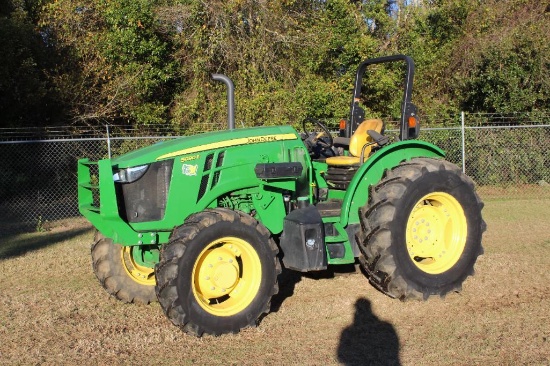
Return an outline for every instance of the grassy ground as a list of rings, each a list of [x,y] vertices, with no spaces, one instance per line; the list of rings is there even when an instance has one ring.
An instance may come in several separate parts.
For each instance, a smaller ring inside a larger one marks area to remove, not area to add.
[[[463,292],[424,302],[400,302],[386,297],[370,286],[362,274],[333,275],[329,272],[314,276],[287,273],[281,280],[281,293],[273,300],[273,312],[263,319],[258,328],[247,329],[239,334],[198,339],[184,334],[166,320],[158,304],[150,306],[127,305],[110,298],[99,285],[91,269],[89,250],[93,231],[81,221],[65,223],[45,232],[4,237],[0,243],[0,364],[19,365],[59,365],[192,364],[277,365],[281,364],[322,365],[344,364],[423,365],[549,365],[550,354],[550,199],[505,200],[489,199],[483,212],[489,227],[484,237],[485,254],[476,265],[476,275],[465,282]]]

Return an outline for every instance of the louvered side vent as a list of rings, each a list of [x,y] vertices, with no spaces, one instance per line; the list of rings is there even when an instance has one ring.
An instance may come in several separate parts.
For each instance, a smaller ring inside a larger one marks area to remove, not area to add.
[[[216,163],[216,167],[218,168],[222,166],[225,154],[225,152],[220,152],[218,155]]]
[[[218,184],[220,177],[220,171],[222,167],[225,155],[224,151],[209,154],[206,158],[203,173],[198,193],[197,202],[201,200],[207,192],[214,188]],[[213,165],[215,161],[215,167]]]
[[[212,167],[212,163],[214,158],[214,154],[209,154],[206,158],[204,169],[204,173],[205,172],[209,171]]]
[[[216,168],[213,176],[212,183],[212,189],[218,183],[220,176],[221,171],[220,169],[222,166],[224,160],[225,154],[224,150],[223,152],[219,152],[216,161]]]
[[[212,188],[216,186],[219,180],[220,172],[221,171],[216,171],[215,173],[214,171],[212,182]]]
[[[202,177],[200,185],[199,190],[197,201],[198,202],[203,197],[207,190],[208,186],[209,175],[207,174]]]

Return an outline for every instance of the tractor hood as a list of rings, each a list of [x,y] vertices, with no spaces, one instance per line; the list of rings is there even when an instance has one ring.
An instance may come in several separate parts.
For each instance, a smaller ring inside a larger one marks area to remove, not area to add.
[[[259,127],[211,132],[198,135],[182,137],[172,140],[164,141],[120,156],[112,159],[112,164],[122,168],[131,167],[144,164],[170,159],[181,156],[199,153],[210,150],[235,146],[267,142],[289,140],[295,140],[300,138],[295,129],[290,126],[271,126],[267,127]]]

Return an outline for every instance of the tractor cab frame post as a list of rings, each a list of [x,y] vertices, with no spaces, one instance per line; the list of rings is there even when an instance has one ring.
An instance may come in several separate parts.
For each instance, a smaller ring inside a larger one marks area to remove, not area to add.
[[[346,126],[346,137],[350,138],[364,118],[364,113],[359,105],[359,100],[361,96],[361,91],[363,84],[363,77],[368,66],[376,64],[391,62],[401,61],[405,62],[405,81],[403,97],[401,108],[400,129],[399,140],[406,140],[418,137],[417,108],[411,101],[415,66],[412,58],[405,55],[394,55],[390,56],[382,57],[367,60],[361,63],[358,68],[356,73],[353,96],[351,102],[349,122]],[[414,117],[414,124],[409,122]]]

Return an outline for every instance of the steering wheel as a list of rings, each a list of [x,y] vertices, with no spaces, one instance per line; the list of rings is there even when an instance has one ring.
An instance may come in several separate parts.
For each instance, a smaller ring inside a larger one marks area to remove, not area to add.
[[[333,138],[328,129],[323,123],[316,119],[310,117],[304,120],[302,124],[303,130],[302,136],[305,144],[311,157],[315,159],[320,158],[324,158],[336,155],[332,149],[333,143]],[[314,124],[320,128],[322,132],[309,132],[306,126],[308,122]]]

